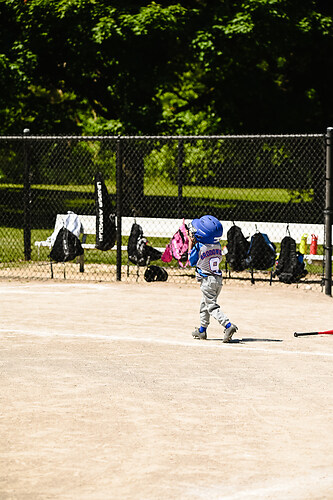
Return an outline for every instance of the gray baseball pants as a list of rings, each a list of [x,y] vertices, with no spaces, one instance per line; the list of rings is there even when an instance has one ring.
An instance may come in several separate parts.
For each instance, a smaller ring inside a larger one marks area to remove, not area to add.
[[[200,280],[200,288],[202,293],[202,297],[200,307],[200,320],[201,326],[207,328],[210,322],[210,316],[214,317],[222,326],[225,326],[229,321],[228,317],[224,314],[217,303],[217,299],[222,289],[222,276],[213,276],[203,277]]]

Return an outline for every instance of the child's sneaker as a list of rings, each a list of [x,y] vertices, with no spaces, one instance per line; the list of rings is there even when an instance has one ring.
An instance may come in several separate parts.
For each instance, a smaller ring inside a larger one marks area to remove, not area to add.
[[[194,332],[192,332],[192,336],[197,339],[207,339],[207,333],[206,331],[202,332],[201,333],[197,327],[196,327]]]
[[[226,343],[230,342],[234,333],[238,330],[238,327],[234,324],[230,323],[230,326],[224,330],[224,335],[223,342]]]

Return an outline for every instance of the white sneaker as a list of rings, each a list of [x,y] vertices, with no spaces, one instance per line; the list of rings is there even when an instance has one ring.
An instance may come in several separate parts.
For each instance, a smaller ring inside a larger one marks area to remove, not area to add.
[[[234,324],[230,323],[232,324],[228,327],[230,328],[225,328],[223,342],[226,343],[230,342],[234,333],[238,330],[238,327]]]
[[[192,332],[192,336],[197,339],[207,339],[207,334],[206,330],[205,332],[199,332],[199,329],[196,327],[194,332]]]

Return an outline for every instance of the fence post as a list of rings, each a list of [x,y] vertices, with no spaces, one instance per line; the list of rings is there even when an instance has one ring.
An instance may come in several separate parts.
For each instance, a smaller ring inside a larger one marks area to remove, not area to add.
[[[332,294],[332,163],[333,155],[332,157],[333,137],[333,127],[327,128],[326,141],[326,198],[324,214],[325,220],[325,239],[324,243],[325,259],[325,294],[331,296]]]
[[[183,173],[184,151],[184,144],[183,140],[179,140],[178,143],[177,165],[178,179],[178,189],[177,208],[177,212],[178,218],[182,218],[183,216],[183,196],[182,198],[183,192],[182,194],[183,188]]]
[[[24,163],[24,188],[23,193],[24,215],[24,255],[25,261],[31,261],[31,194],[30,171],[30,165],[28,151],[28,145],[25,139],[23,141]],[[30,130],[26,128],[23,132],[24,137],[28,136],[30,134]]]
[[[116,265],[116,269],[117,281],[121,281],[122,249],[121,251],[122,241],[122,229],[121,225],[122,209],[122,162],[123,164],[122,155],[122,142],[119,136],[117,140],[116,155],[116,205],[117,227],[117,242]]]

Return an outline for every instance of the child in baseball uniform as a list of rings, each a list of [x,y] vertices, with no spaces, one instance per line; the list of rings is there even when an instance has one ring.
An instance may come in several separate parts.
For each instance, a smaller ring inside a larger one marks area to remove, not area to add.
[[[207,330],[212,316],[221,324],[224,329],[224,335],[223,342],[230,342],[233,335],[238,329],[236,325],[230,322],[229,318],[222,311],[217,302],[217,300],[222,288],[222,273],[219,268],[222,257],[222,250],[220,242],[223,232],[223,228],[221,222],[213,216],[209,215],[205,215],[199,219],[195,219],[188,225],[189,243],[189,259],[190,265],[196,267],[196,274],[197,280],[200,284],[202,295],[200,307],[200,327],[195,329],[191,336],[198,339],[207,339]]]

